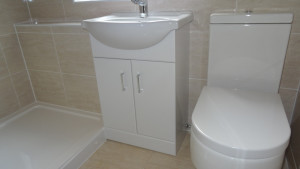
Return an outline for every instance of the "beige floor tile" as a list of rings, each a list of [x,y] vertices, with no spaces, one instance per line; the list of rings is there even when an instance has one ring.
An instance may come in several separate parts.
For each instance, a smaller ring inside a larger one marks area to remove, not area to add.
[[[189,135],[187,135],[177,155],[178,156],[173,156],[141,148],[109,140],[94,153],[88,160],[88,161],[83,164],[80,169],[195,169],[192,163],[190,158],[189,145]]]
[[[175,168],[169,167],[161,166],[154,164],[148,163],[150,164],[146,164],[145,169],[177,169]]]

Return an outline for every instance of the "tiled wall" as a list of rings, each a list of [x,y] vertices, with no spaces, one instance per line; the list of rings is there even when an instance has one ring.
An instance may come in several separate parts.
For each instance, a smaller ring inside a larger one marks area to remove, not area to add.
[[[29,15],[26,3],[25,3],[20,0],[0,0],[0,65],[0,118],[5,116],[16,111],[21,108],[34,102],[34,98],[28,75],[26,69],[20,48],[19,47],[17,36],[16,36],[13,24],[17,22],[23,21],[29,19]]]
[[[280,93],[289,119],[291,117],[298,88],[300,76],[300,19],[300,1],[292,0],[184,0],[148,0],[149,4],[149,11],[186,10],[193,10],[195,18],[191,27],[191,39],[190,74],[190,114],[191,114],[202,88],[206,83],[207,75],[208,53],[209,21],[209,15],[214,11],[219,10],[236,11],[248,9],[256,11],[263,11],[268,10],[293,12],[295,16],[288,50],[280,89]],[[99,17],[113,12],[136,11],[138,10],[137,6],[129,1],[113,2],[95,2],[73,3],[73,0],[35,0],[28,5],[33,18],[44,19],[50,18],[53,19],[71,19],[80,20],[88,18]]]
[[[37,101],[75,108],[92,112],[100,112],[99,100],[97,86],[89,37],[87,32],[82,30],[80,24],[76,26],[50,26],[46,25],[34,26],[16,26],[21,45],[30,75],[35,94]]]
[[[295,109],[292,121],[291,123],[292,133],[290,144],[290,145],[287,152],[288,152],[287,155],[289,161],[290,167],[290,169],[299,169],[300,167],[300,92],[298,92],[298,95],[295,107]]]

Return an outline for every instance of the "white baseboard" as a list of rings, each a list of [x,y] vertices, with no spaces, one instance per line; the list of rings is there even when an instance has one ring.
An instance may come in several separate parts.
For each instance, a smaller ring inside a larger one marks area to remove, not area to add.
[[[176,155],[176,146],[175,142],[171,142],[158,139],[140,135],[135,134],[113,129],[111,128],[105,128],[105,132],[106,138],[112,140],[140,147],[156,151],[172,155]]]

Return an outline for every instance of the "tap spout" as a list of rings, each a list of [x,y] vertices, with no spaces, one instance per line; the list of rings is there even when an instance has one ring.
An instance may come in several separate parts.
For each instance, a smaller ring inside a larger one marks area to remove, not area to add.
[[[147,0],[131,0],[133,3],[139,5],[140,17],[142,18],[146,18],[148,15],[148,4]]]

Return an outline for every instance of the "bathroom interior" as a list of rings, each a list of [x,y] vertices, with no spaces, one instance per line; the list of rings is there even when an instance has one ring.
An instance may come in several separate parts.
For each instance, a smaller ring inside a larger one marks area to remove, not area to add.
[[[112,129],[104,131],[103,112],[106,108],[106,104],[100,104],[100,99],[107,101],[117,109],[114,104],[115,100],[108,97],[99,96],[98,89],[105,85],[97,79],[96,71],[104,72],[94,66],[97,65],[109,66],[110,62],[98,62],[95,58],[95,53],[100,52],[92,48],[98,45],[83,24],[83,20],[101,17],[120,12],[130,12],[139,14],[139,6],[128,0],[103,0],[97,1],[81,0],[0,0],[0,109],[0,168],[7,169],[64,169],[102,169],[195,169],[190,153],[190,134],[190,129],[183,128],[181,133],[172,133],[170,137],[178,137],[179,142],[171,143],[167,138],[161,142],[155,138],[165,137],[160,135],[148,140],[143,137],[132,135],[132,140]],[[179,93],[179,102],[183,102],[183,109],[187,110],[181,120],[188,126],[192,123],[192,114],[202,90],[207,85],[208,73],[210,26],[210,14],[217,12],[242,13],[249,11],[256,13],[293,13],[293,18],[278,92],[282,102],[286,116],[291,128],[291,138],[285,154],[283,169],[300,169],[300,101],[299,97],[300,77],[300,2],[295,0],[184,0],[148,0],[147,6],[149,14],[161,11],[191,11],[190,22],[183,26],[184,30],[169,36],[164,45],[184,34],[183,40],[173,44],[185,47],[183,59],[176,58],[176,64],[182,61],[187,70],[180,73],[186,74],[186,83],[182,84],[187,93]],[[134,58],[127,57],[125,64],[147,69],[146,63],[138,65]],[[147,130],[148,121],[144,119],[145,128],[140,128],[140,132],[154,130],[163,132],[165,127]],[[156,114],[155,124],[164,123],[161,119],[170,118],[163,115]],[[118,122],[125,121],[127,116],[120,115]],[[135,54],[135,50],[130,50],[124,57]],[[155,66],[158,71],[161,65],[154,59]],[[243,166],[238,166],[234,169],[250,169]],[[167,90],[163,85],[158,87],[163,91]],[[161,79],[175,80],[171,78],[162,76]],[[138,112],[137,100],[134,110]],[[166,57],[165,63],[172,62]],[[137,85],[142,93],[139,80]],[[102,89],[104,94],[113,95],[109,93]],[[165,49],[173,49],[172,44]],[[123,86],[124,91],[131,87]],[[121,78],[126,77],[121,71]],[[120,142],[110,141],[120,139]],[[126,80],[121,82],[132,83]],[[148,84],[142,83],[145,88]],[[173,116],[170,120],[176,121]]]

